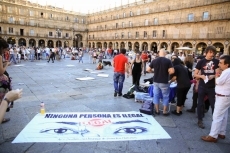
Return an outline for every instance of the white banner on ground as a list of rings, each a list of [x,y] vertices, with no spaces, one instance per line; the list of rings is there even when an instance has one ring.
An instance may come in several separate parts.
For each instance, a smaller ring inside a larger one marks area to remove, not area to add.
[[[139,113],[140,112],[103,112],[75,113],[69,112],[67,113],[47,113],[43,115],[37,114],[19,134],[12,143],[18,143],[41,142],[82,142],[105,141],[115,141],[138,140],[163,139],[168,139],[172,138],[169,135],[152,116]]]
[[[85,77],[81,78],[76,78],[76,80],[86,81],[89,80],[94,80],[96,78],[88,77]]]

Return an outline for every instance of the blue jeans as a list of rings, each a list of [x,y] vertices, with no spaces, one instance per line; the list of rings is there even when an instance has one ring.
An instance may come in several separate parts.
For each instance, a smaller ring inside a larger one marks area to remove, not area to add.
[[[10,60],[9,61],[13,60],[14,64],[17,64],[14,54],[10,54]]]
[[[31,54],[30,57],[31,61],[34,61],[34,54]]]
[[[154,94],[153,101],[154,104],[159,104],[161,96],[161,92],[162,93],[163,101],[163,105],[166,106],[169,104],[169,98],[170,88],[169,84],[159,83],[154,82],[154,86],[153,93]]]
[[[115,92],[122,94],[123,85],[125,78],[125,74],[116,72],[114,72],[113,81],[114,79],[114,84]]]

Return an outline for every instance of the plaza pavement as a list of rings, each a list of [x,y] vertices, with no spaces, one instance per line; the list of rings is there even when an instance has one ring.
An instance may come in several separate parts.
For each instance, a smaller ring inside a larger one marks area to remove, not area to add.
[[[42,100],[45,104],[46,112],[117,112],[138,111],[142,104],[134,102],[134,99],[126,99],[122,97],[113,97],[114,92],[112,74],[113,76],[113,68],[108,66],[103,70],[110,75],[108,78],[101,78],[82,69],[86,68],[95,69],[96,65],[88,63],[88,55],[83,56],[84,63],[80,64],[76,61],[70,60],[69,58],[53,63],[48,63],[44,60],[32,62],[28,61],[20,63],[25,66],[19,66],[11,65],[7,70],[13,79],[13,89],[23,88],[23,97],[15,103],[14,108],[7,113],[5,117],[10,117],[11,121],[5,124],[0,125],[0,153],[87,153],[230,153],[230,119],[229,117],[226,138],[225,140],[218,139],[218,143],[211,143],[203,142],[200,137],[209,133],[211,124],[211,111],[206,113],[204,121],[206,128],[202,129],[198,128],[196,114],[187,113],[185,110],[179,117],[172,114],[167,117],[161,115],[154,117],[169,134],[173,138],[165,140],[163,139],[156,140],[134,141],[102,142],[62,143],[30,143],[12,144],[11,142],[40,110],[40,103]],[[185,105],[185,109],[190,108],[192,101],[192,90],[190,90]],[[74,78],[86,76],[96,77],[96,80],[84,81],[78,81]],[[123,92],[126,93],[128,88],[131,84],[131,77],[125,80]],[[141,81],[145,78],[149,78],[153,74],[147,74],[146,76],[142,76]],[[65,65],[75,65],[70,68]],[[172,109],[176,108],[172,105]]]

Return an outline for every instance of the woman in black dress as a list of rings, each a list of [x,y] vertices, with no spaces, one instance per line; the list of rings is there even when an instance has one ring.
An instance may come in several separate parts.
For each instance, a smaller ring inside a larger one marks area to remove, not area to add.
[[[133,78],[133,85],[135,85],[139,86],[140,79],[141,75],[144,70],[143,69],[144,64],[140,56],[140,53],[138,52],[137,51],[135,59],[131,61],[131,66],[130,66],[132,74],[131,74]]]

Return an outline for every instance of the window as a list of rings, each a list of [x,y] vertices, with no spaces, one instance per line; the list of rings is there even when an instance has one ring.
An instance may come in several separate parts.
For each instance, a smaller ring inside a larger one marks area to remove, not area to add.
[[[126,13],[123,13],[123,17],[125,18],[126,17]]]
[[[43,19],[43,12],[40,13],[42,14],[40,14]]]
[[[144,38],[147,38],[147,31],[144,31]]]
[[[209,17],[209,12],[203,12],[203,20],[207,20]]]
[[[132,23],[133,22],[129,21],[129,26],[132,27]]]
[[[53,18],[53,14],[50,14],[50,18]]]
[[[122,22],[122,28],[126,27],[125,26],[124,22]]]
[[[194,14],[190,13],[192,14],[188,14],[188,21],[194,21]]]
[[[56,32],[58,37],[61,37],[62,35],[63,34],[59,31],[58,33],[58,31]]]
[[[24,19],[19,19],[19,23],[22,24],[24,24]]]
[[[145,11],[146,14],[150,13],[149,12],[149,8],[146,8]]]
[[[34,26],[34,20],[30,20],[30,25],[33,26]]]
[[[13,28],[11,27],[9,27],[9,33],[13,33]]]
[[[119,19],[119,15],[118,13],[116,18]]]
[[[78,23],[78,18],[75,18],[75,22]]]
[[[49,32],[49,36],[53,36],[53,32]]]
[[[148,25],[148,20],[145,20],[145,26]]]
[[[157,37],[157,31],[155,29],[153,32],[153,36],[154,38]]]
[[[22,15],[24,14],[24,9],[19,9],[19,14]]]
[[[85,22],[83,18],[82,21],[83,25]]]
[[[118,28],[118,23],[116,23],[116,28]]]
[[[13,23],[14,22],[14,18],[13,17],[9,17],[9,23]]]
[[[139,32],[136,32],[136,38],[140,37],[139,36]]]
[[[132,33],[128,32],[128,38],[131,38],[131,34]]]
[[[68,38],[69,37],[69,33],[65,33],[67,34],[64,36]]]
[[[12,13],[12,7],[7,6],[9,7],[7,7],[7,12],[10,13]]]
[[[137,15],[140,15],[140,9],[137,10]]]
[[[163,38],[166,37],[166,30],[163,30],[162,35]]]
[[[130,16],[133,16],[133,12],[131,10],[130,12]]]
[[[115,38],[119,37],[118,36],[117,32],[116,34],[115,32]]]
[[[34,16],[34,13],[31,9],[29,13],[31,15],[29,16]]]
[[[155,26],[156,25],[158,24],[158,18],[154,18],[154,22],[153,20]]]
[[[69,19],[67,15],[66,20],[67,22]]]
[[[32,28],[30,31],[30,36],[34,36],[34,30]]]
[[[121,36],[121,38],[124,38],[124,33],[122,31]]]

